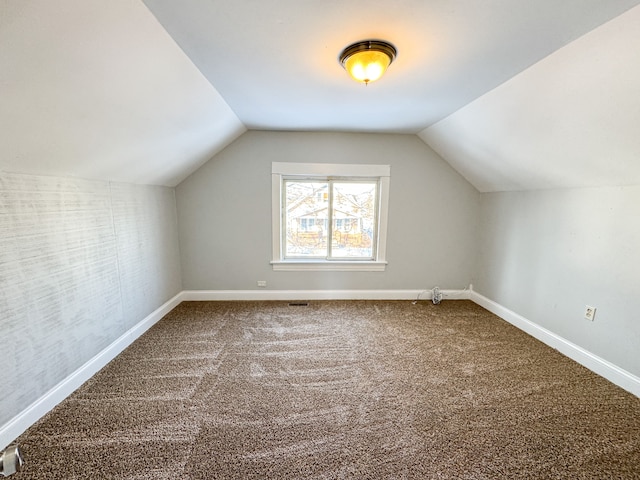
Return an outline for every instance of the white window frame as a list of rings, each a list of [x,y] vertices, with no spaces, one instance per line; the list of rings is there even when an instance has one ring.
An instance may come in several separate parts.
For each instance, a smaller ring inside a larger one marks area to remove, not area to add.
[[[271,263],[274,271],[384,271],[387,265],[386,253],[390,173],[390,165],[329,164],[272,162],[272,259]],[[318,177],[339,177],[357,180],[365,178],[369,179],[374,178],[379,179],[377,244],[375,260],[363,260],[355,259],[351,260],[303,259],[284,259],[284,250],[282,228],[283,177],[290,178],[296,176],[301,178]]]

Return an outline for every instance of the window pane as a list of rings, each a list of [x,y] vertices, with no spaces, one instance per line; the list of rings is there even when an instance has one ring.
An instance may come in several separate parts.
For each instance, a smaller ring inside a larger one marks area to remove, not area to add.
[[[376,217],[377,182],[333,182],[333,202],[332,206],[333,218],[333,235],[331,248],[333,258],[343,258],[374,259],[374,245]]]
[[[327,182],[285,180],[284,214],[285,232],[284,236],[285,252],[285,257],[310,258],[315,257],[326,258],[327,252],[328,219],[329,205],[329,186]]]

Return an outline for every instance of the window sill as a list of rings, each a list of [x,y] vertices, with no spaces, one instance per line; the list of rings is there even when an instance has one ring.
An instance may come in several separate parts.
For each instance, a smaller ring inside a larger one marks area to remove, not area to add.
[[[288,260],[284,261],[272,261],[273,271],[385,271],[387,263],[386,261],[324,261],[320,260],[316,261],[304,260]]]

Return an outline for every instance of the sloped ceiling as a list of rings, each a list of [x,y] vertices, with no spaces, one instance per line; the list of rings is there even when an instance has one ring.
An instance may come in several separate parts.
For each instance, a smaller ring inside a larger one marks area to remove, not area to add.
[[[482,192],[580,187],[640,185],[640,7],[636,7],[554,53],[512,79],[420,133],[420,137],[426,142]]]
[[[526,80],[547,56],[550,70],[566,66],[566,60],[550,60],[568,50],[571,61],[587,54],[592,45],[580,43],[580,37],[639,4],[640,0],[486,0],[435,0],[269,1],[175,0],[0,0],[0,170],[97,178],[137,183],[175,185],[248,129],[418,133],[482,191],[567,185],[570,175],[549,170],[537,184],[529,181],[532,143],[546,152],[565,147],[550,163],[570,171],[580,144],[570,137],[563,142],[551,123],[540,124],[535,100],[526,102],[507,86],[531,84],[537,93],[553,92],[554,75]],[[366,87],[350,80],[337,62],[338,53],[349,43],[366,38],[382,38],[394,43],[400,53],[385,78]],[[624,120],[632,122],[631,110],[639,95],[629,98],[629,85],[589,73],[582,99],[605,81],[610,102],[625,108]],[[565,123],[576,117],[589,124],[599,111],[593,103],[555,98],[546,114],[554,118],[559,109]],[[496,154],[514,132],[512,122],[499,121],[515,101],[520,101],[524,133],[500,155]],[[636,144],[627,127],[618,134],[614,168],[628,174],[618,163],[621,151],[633,156]],[[621,63],[603,62],[603,72],[625,62],[638,64],[633,48],[615,51]],[[621,28],[639,30],[634,9],[622,16]],[[586,79],[568,76],[566,82],[584,83]],[[480,142],[478,132],[487,129],[489,137]],[[495,128],[485,126],[495,118]]]
[[[0,0],[0,171],[81,177],[147,184],[174,185],[245,131],[245,127],[220,95],[195,67],[141,2],[117,0]]]
[[[394,0],[335,0],[311,1],[289,0],[248,1],[196,0],[144,0],[147,6],[196,65],[216,88],[249,129],[375,131],[417,133],[474,100],[553,52],[636,4],[639,0]],[[366,87],[350,80],[338,62],[339,53],[351,43],[368,38],[378,38],[393,42],[399,55],[383,79]]]

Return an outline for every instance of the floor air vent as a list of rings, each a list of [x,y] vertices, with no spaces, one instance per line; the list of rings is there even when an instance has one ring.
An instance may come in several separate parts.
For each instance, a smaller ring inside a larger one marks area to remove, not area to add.
[[[287,305],[289,306],[307,306],[310,304],[307,302],[292,302]]]

